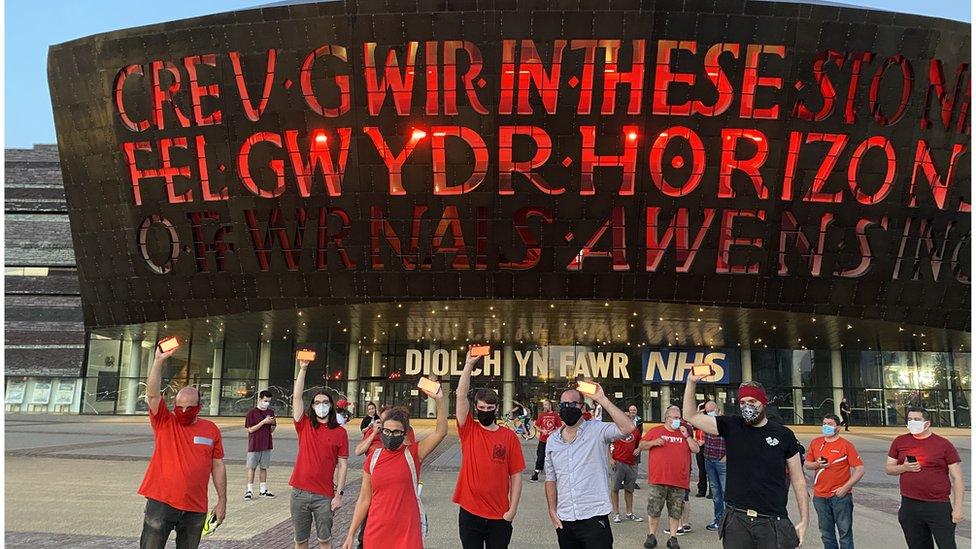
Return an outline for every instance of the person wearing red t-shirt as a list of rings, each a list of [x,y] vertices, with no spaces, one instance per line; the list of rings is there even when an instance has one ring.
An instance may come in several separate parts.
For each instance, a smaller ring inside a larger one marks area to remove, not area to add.
[[[909,549],[931,548],[934,541],[940,549],[955,549],[955,526],[966,517],[963,502],[964,487],[961,460],[957,450],[948,440],[931,432],[931,423],[928,411],[922,408],[910,407],[907,413],[908,433],[897,437],[890,446],[885,469],[888,475],[899,476],[901,494],[902,498],[898,516]]]
[[[612,480],[610,488],[610,497],[613,510],[613,522],[618,523],[622,522],[619,512],[619,492],[622,488],[625,492],[626,518],[632,521],[640,522],[644,519],[633,513],[633,498],[637,477],[637,456],[641,451],[637,448],[639,433],[635,430],[623,438],[613,442],[610,447],[610,467],[612,471]],[[628,410],[627,415],[631,420],[635,419]]]
[[[341,549],[354,549],[356,532],[361,528],[363,532],[362,545],[373,548],[422,549],[424,536],[420,498],[418,480],[422,463],[448,434],[447,401],[441,389],[433,394],[421,388],[428,397],[436,401],[437,412],[434,432],[417,443],[406,435],[411,432],[408,411],[403,408],[394,408],[384,413],[380,429],[381,447],[371,450],[364,461],[360,493],[345,541]]]
[[[806,469],[815,471],[813,504],[818,516],[819,529],[825,549],[853,549],[853,508],[852,487],[864,476],[864,465],[854,445],[849,441],[839,436],[839,428],[842,423],[840,418],[833,414],[826,414],[822,422],[822,431],[824,436],[813,439],[809,446],[804,465]]]
[[[459,535],[463,549],[506,548],[510,542],[512,534],[512,522],[517,512],[522,486],[521,472],[526,468],[520,442],[512,430],[499,427],[495,422],[500,403],[496,391],[486,388],[478,389],[474,396],[475,411],[472,415],[468,394],[473,367],[482,357],[472,357],[469,351],[457,386],[456,403],[457,430],[461,445],[461,468],[452,500],[459,505]]]
[[[199,546],[208,507],[208,482],[211,476],[219,499],[213,509],[217,527],[224,521],[226,514],[226,470],[220,430],[214,423],[197,417],[201,407],[199,390],[190,386],[182,387],[176,394],[171,412],[161,394],[162,368],[164,363],[177,349],[164,352],[157,347],[155,359],[147,377],[146,394],[151,426],[154,434],[154,451],[138,493],[147,498],[144,522],[140,540],[140,549],[163,549],[171,532],[175,529],[177,546],[181,549],[194,549]]]
[[[662,511],[666,503],[668,509],[670,538],[667,543],[668,549],[678,549],[678,537],[686,494],[689,489],[692,453],[697,453],[700,449],[689,428],[682,424],[680,407],[671,406],[666,410],[665,424],[649,430],[642,438],[638,448],[648,450],[648,473],[649,491],[647,508],[648,516],[648,534],[644,547],[653,547],[657,545],[656,532]]]
[[[306,375],[309,361],[300,360],[293,393],[293,418],[298,437],[298,451],[294,468],[289,483],[292,488],[290,507],[296,549],[308,549],[312,521],[315,521],[319,549],[329,549],[334,514],[342,505],[342,496],[347,474],[348,446],[348,433],[337,421],[337,411],[332,396],[322,389],[315,393],[309,406],[305,408],[303,396]]]
[[[260,467],[260,496],[268,498],[276,497],[267,489],[267,475],[273,446],[272,439],[272,433],[276,427],[276,420],[274,411],[270,406],[273,395],[269,390],[262,390],[259,394],[256,406],[249,411],[245,419],[245,429],[248,433],[248,444],[246,458],[247,480],[247,487],[244,497],[248,502],[252,499],[255,470]]]
[[[538,474],[544,470],[544,464],[546,443],[550,434],[558,429],[562,426],[562,422],[559,417],[558,413],[554,412],[552,408],[552,402],[548,399],[542,400],[543,410],[536,420],[536,428],[539,434],[539,442],[537,447],[535,468],[533,474],[530,479],[531,482],[538,482],[539,479]]]

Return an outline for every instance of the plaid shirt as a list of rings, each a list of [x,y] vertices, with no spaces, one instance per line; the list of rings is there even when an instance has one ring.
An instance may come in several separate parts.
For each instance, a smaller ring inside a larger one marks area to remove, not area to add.
[[[715,436],[705,433],[704,436],[704,455],[705,459],[718,461],[726,456],[726,445],[723,437],[719,436]]]

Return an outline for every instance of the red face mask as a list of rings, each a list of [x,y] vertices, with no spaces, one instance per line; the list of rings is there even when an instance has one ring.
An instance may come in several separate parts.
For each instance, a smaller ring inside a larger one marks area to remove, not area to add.
[[[201,408],[199,404],[193,407],[189,407],[184,411],[180,406],[175,406],[173,411],[177,421],[183,425],[189,425],[193,423]]]

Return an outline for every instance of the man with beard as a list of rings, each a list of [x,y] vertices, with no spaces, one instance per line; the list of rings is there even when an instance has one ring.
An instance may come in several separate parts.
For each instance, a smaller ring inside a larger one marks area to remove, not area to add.
[[[796,547],[801,544],[809,519],[809,506],[806,482],[803,472],[798,442],[793,432],[781,424],[765,418],[765,409],[768,399],[762,385],[756,382],[747,382],[740,385],[738,395],[742,416],[712,416],[698,412],[695,400],[696,385],[703,377],[688,375],[683,402],[683,409],[686,421],[710,435],[722,435],[726,444],[727,475],[725,499],[726,509],[719,527],[719,534],[725,548],[752,547],[756,549],[780,549],[786,547]],[[795,492],[801,518],[794,527],[788,516],[786,506],[790,484]],[[782,473],[788,469],[789,477]]]
[[[171,412],[160,392],[163,364],[177,349],[164,352],[158,348],[146,382],[146,396],[154,439],[154,450],[142,484],[137,492],[147,498],[143,528],[140,541],[140,549],[163,549],[171,532],[175,529],[177,546],[181,548],[195,548],[199,546],[208,507],[208,480],[212,476],[219,500],[213,510],[217,526],[224,520],[226,513],[226,467],[222,460],[223,450],[220,430],[213,422],[196,417],[201,408],[199,390],[190,386],[182,387],[175,396]]]
[[[551,435],[547,443],[545,463],[545,486],[550,518],[555,528],[560,548],[608,549],[614,547],[609,515],[612,510],[609,493],[607,448],[609,444],[634,433],[634,421],[610,401],[599,384],[593,383],[595,391],[591,399],[610,414],[614,422],[584,421],[583,416],[583,395],[577,390],[573,389],[562,392],[558,410],[564,426]]]
[[[475,391],[473,412],[467,396],[473,367],[482,358],[473,356],[469,352],[457,386],[456,403],[457,430],[461,445],[461,468],[452,500],[460,506],[458,524],[462,549],[502,549],[508,547],[513,531],[512,522],[517,512],[522,486],[521,472],[526,468],[520,442],[512,430],[499,427],[496,422],[500,401],[496,392],[488,387]]]

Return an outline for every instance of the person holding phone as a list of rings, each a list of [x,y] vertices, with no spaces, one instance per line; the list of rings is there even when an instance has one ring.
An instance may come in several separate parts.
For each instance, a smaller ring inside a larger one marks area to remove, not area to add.
[[[366,431],[372,426],[374,422],[378,422],[380,419],[377,409],[376,404],[372,402],[367,402],[366,407],[366,413],[361,422],[360,429],[361,433],[365,434]]]
[[[826,414],[822,421],[823,436],[813,439],[807,452],[804,468],[815,471],[813,504],[818,516],[819,529],[825,549],[853,549],[853,504],[852,487],[864,476],[864,466],[859,454],[853,444],[839,435],[841,422],[840,418],[833,414]]]
[[[157,346],[155,358],[146,379],[146,393],[150,422],[154,437],[154,450],[138,493],[147,498],[140,542],[140,549],[163,549],[171,532],[175,529],[177,547],[194,549],[199,546],[207,516],[208,504],[208,481],[212,477],[218,499],[212,511],[214,518],[213,528],[219,526],[226,518],[226,467],[223,461],[224,453],[220,430],[214,423],[197,417],[201,408],[199,391],[193,386],[184,386],[176,394],[171,412],[161,394],[163,364],[178,348],[178,344],[165,347]]]
[[[757,549],[779,549],[799,546],[802,542],[809,519],[809,505],[806,481],[803,470],[799,443],[791,430],[779,423],[767,418],[765,412],[769,400],[761,384],[754,381],[744,382],[738,388],[738,398],[741,412],[739,416],[713,416],[698,413],[695,397],[697,384],[703,377],[692,374],[688,376],[682,403],[686,422],[708,434],[722,436],[726,444],[727,462],[726,508],[719,526],[719,535],[726,549],[749,547]],[[794,526],[789,517],[786,507],[789,491],[792,486],[800,513],[800,519]]]
[[[583,416],[583,394],[577,389],[565,390],[560,397],[559,414],[564,425],[549,437],[546,448],[545,469],[546,480],[545,487],[550,519],[556,530],[557,540],[560,548],[608,549],[614,547],[609,514],[613,510],[609,495],[608,445],[633,433],[636,429],[632,419],[610,401],[598,383],[582,382],[578,385],[611,416],[613,422],[584,421]]]
[[[662,511],[667,505],[669,520],[669,527],[666,531],[670,536],[666,546],[670,549],[679,549],[678,535],[683,535],[682,523],[683,513],[690,482],[691,464],[691,454],[700,452],[700,448],[689,426],[684,425],[681,419],[681,410],[676,406],[671,406],[667,409],[664,425],[656,427],[645,433],[639,445],[639,450],[648,450],[648,474],[649,490],[647,506],[648,520],[648,534],[644,543],[645,548],[657,547],[656,535]]]
[[[364,462],[360,493],[342,549],[354,549],[356,532],[362,527],[363,537],[360,544],[373,548],[422,549],[424,536],[418,482],[421,468],[425,459],[443,440],[448,433],[447,400],[439,387],[434,393],[421,385],[421,390],[430,398],[436,401],[437,414],[434,432],[418,442],[410,441],[407,435],[411,430],[408,411],[402,408],[389,409],[378,427],[382,446],[371,451]]]
[[[348,448],[348,433],[338,423],[332,395],[324,390],[317,390],[307,408],[304,403],[303,393],[309,360],[298,360],[299,371],[295,381],[293,393],[293,419],[298,438],[298,451],[294,468],[289,483],[292,488],[290,507],[296,549],[308,549],[312,521],[314,520],[319,549],[329,549],[334,515],[342,505],[342,497],[347,474]]]
[[[907,412],[908,433],[895,438],[890,447],[885,468],[887,475],[899,476],[901,499],[898,517],[909,549],[931,548],[934,542],[941,549],[952,549],[956,547],[955,526],[965,518],[964,495],[964,482],[960,456],[952,442],[931,432],[931,419],[928,411],[920,407],[910,407]]]
[[[548,399],[543,399],[542,404],[543,409],[536,420],[536,425],[539,435],[539,440],[536,452],[536,461],[533,474],[530,479],[531,482],[538,482],[539,478],[539,473],[543,472],[544,466],[545,450],[547,441],[550,434],[560,427],[562,423],[557,413],[553,411],[552,401]]]
[[[521,495],[522,485],[521,473],[526,467],[519,439],[512,430],[499,427],[496,422],[501,400],[493,389],[481,388],[474,393],[474,411],[468,396],[473,367],[483,357],[475,356],[469,351],[457,386],[456,403],[457,430],[461,445],[461,466],[452,500],[459,505],[459,535],[463,549],[499,549],[508,547],[512,534],[512,522],[516,515]]]
[[[272,434],[276,426],[275,412],[270,406],[273,394],[268,390],[263,390],[259,393],[256,406],[249,411],[245,419],[245,428],[248,433],[248,445],[246,457],[247,479],[247,488],[243,498],[248,501],[252,500],[253,494],[253,483],[256,469],[260,468],[260,497],[275,498],[274,494],[269,491],[267,485],[267,476],[273,447]]]

